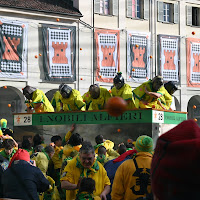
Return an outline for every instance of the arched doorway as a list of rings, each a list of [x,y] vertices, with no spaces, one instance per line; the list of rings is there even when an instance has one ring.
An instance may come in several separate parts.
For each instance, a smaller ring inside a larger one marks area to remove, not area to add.
[[[187,109],[188,115],[188,119],[197,119],[197,122],[199,126],[200,124],[200,96],[198,95],[194,95],[196,96],[191,97],[188,103]]]
[[[173,96],[175,101],[176,112],[177,111],[181,111],[181,106],[178,100],[175,96]]]
[[[4,118],[7,119],[9,128],[13,129],[13,113],[20,113],[25,112],[26,106],[24,103],[25,100],[23,95],[21,91],[14,87],[10,86],[3,86],[5,87],[0,87],[0,118]]]

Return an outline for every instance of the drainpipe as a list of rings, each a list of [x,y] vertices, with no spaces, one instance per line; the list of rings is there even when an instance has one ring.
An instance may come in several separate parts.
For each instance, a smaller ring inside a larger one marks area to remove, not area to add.
[[[93,56],[93,64],[92,73],[93,75],[92,80],[92,84],[94,84],[95,80],[95,56],[94,51],[95,47],[94,36],[94,7],[95,5],[94,0],[93,1],[93,8],[91,9],[93,9],[92,13],[93,11],[92,15],[93,19],[92,20],[92,28],[93,38],[92,36],[93,42],[92,40],[93,46],[93,52],[92,50]]]
[[[79,90],[79,86],[80,80],[79,82],[80,76],[79,78],[80,73],[79,72],[80,68],[79,63],[79,46],[80,48],[79,41],[80,41],[79,38],[80,37],[79,34],[80,36],[79,31],[79,27],[80,29],[79,24],[79,20],[78,23],[78,62],[77,60],[78,64],[77,62],[78,69],[78,73],[77,71],[78,78],[77,82],[78,86],[77,90]]]

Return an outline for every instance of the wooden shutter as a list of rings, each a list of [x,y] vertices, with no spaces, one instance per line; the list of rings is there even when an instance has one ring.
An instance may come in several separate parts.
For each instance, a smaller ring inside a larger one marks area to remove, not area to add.
[[[179,23],[179,7],[178,3],[174,3],[174,23]]]
[[[149,18],[149,0],[144,0],[144,5],[143,3],[144,7],[144,19],[148,20]]]
[[[158,0],[158,21],[164,22],[163,21],[163,2],[159,2]]]
[[[96,13],[100,13],[100,0],[94,0],[94,12]]]
[[[192,6],[187,6],[187,25],[192,25]]]

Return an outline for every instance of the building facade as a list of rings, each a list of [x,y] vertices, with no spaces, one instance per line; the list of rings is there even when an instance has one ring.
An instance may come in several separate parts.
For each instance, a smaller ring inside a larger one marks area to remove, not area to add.
[[[44,91],[50,100],[61,82],[66,82],[73,88],[79,90],[83,95],[92,83],[98,83],[109,90],[112,85],[112,79],[117,71],[121,71],[126,81],[133,89],[156,75],[162,75],[165,81],[175,81],[179,89],[174,94],[176,101],[176,110],[188,112],[188,118],[200,118],[198,112],[200,108],[200,58],[200,2],[193,0],[118,0],[75,0],[49,1],[31,0],[24,4],[22,0],[8,1],[0,0],[1,41],[0,102],[0,118],[7,118],[12,128],[12,113],[25,112],[26,108],[21,90],[28,84]],[[19,40],[16,39],[17,33],[12,33],[7,29],[15,26],[23,30],[23,35],[19,36],[23,44],[18,45]],[[69,32],[67,42],[60,36],[56,38],[56,34],[62,35]],[[14,43],[11,54],[8,47],[12,46]],[[62,63],[55,57],[62,57]],[[18,54],[14,53],[16,49]]]

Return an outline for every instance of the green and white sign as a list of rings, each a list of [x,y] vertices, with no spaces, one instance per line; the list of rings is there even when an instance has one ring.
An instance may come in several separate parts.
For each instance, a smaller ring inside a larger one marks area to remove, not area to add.
[[[14,126],[23,126],[52,125],[57,125],[74,124],[72,123],[81,124],[111,124],[134,123],[155,123],[174,124],[178,124],[187,119],[187,114],[184,112],[176,112],[160,111],[149,109],[139,110],[131,110],[127,111],[118,117],[113,117],[109,115],[106,111],[100,111],[96,112],[92,111],[78,112],[53,113],[49,113],[27,114],[14,114]]]

